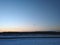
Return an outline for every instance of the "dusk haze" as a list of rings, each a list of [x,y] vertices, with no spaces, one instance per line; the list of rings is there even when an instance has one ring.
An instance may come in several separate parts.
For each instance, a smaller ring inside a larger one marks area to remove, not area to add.
[[[0,32],[25,32],[38,31],[60,31],[60,0],[0,0]]]

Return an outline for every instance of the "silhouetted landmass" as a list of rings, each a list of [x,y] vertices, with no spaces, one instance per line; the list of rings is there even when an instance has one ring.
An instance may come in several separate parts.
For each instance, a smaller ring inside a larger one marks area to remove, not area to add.
[[[0,35],[24,35],[35,34],[45,34],[56,35],[60,35],[60,32],[50,31],[37,31],[35,32],[6,32],[0,33]]]

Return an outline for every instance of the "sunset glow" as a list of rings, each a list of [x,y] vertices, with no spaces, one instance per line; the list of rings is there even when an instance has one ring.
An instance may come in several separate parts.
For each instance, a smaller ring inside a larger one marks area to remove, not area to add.
[[[22,32],[35,31],[60,31],[60,9],[59,11],[60,7],[59,9],[60,5],[60,2],[59,1],[49,0],[50,1],[46,0],[33,0],[27,1],[29,0],[24,1],[20,0],[3,0],[5,1],[0,0],[0,32]]]

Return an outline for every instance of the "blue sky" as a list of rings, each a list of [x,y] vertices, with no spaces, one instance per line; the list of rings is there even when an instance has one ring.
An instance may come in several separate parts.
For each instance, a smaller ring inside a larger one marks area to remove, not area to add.
[[[60,26],[60,22],[59,24],[60,20],[60,0],[0,0],[0,27],[13,26],[17,26],[15,27],[20,26],[44,26],[42,27],[46,26],[44,27],[48,26],[46,27],[53,26]]]

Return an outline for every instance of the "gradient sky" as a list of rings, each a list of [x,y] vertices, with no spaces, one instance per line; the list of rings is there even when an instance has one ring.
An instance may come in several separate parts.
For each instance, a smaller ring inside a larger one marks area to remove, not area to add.
[[[0,0],[0,28],[9,27],[24,27],[28,26],[26,27],[30,26],[31,28],[31,26],[36,27],[34,26],[43,27],[60,27],[60,0]]]

